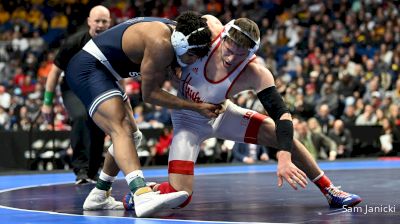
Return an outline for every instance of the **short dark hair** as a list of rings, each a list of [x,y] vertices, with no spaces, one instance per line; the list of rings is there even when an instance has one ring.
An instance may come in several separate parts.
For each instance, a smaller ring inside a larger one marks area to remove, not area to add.
[[[200,28],[205,28],[202,30],[194,33],[188,38],[189,45],[205,45],[207,46],[196,48],[190,49],[191,52],[200,57],[203,57],[207,55],[211,45],[211,32],[207,24],[207,20],[200,15],[199,13],[191,11],[186,11],[179,15],[176,19],[177,23],[176,30],[183,33],[184,35],[188,35],[194,31]]]

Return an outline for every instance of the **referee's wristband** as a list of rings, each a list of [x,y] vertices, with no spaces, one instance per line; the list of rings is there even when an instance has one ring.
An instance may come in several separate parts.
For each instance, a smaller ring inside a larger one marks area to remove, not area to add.
[[[55,92],[45,91],[44,98],[44,104],[49,106],[53,105],[53,101],[54,93]]]

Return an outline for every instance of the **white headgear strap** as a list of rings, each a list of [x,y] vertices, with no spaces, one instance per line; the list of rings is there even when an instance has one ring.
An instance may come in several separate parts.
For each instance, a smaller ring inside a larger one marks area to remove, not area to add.
[[[233,40],[234,40],[229,34],[230,29],[233,28],[239,31],[245,35],[252,41],[253,41],[255,45],[251,48],[248,50],[250,51],[249,56],[250,56],[257,52],[258,49],[260,45],[260,38],[259,38],[256,40],[247,32],[243,30],[238,26],[234,24],[235,20],[231,20],[228,24],[226,24],[223,32],[221,35],[222,38],[229,37]]]

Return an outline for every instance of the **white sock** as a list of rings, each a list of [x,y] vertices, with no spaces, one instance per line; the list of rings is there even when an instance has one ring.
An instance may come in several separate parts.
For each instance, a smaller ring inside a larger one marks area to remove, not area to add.
[[[116,178],[116,176],[111,176],[107,174],[102,170],[99,176],[99,180],[100,179],[107,182],[114,182]]]
[[[134,171],[133,171],[126,175],[125,178],[127,182],[128,185],[135,179],[139,177],[143,179],[144,179],[144,176],[142,171],[140,170],[136,170]]]

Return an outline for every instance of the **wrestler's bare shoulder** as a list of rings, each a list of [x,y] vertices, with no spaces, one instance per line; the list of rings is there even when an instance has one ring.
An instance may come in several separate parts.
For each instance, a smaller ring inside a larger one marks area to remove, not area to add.
[[[215,36],[216,36],[221,32],[223,28],[223,24],[221,23],[219,19],[212,15],[207,14],[207,15],[202,16],[202,17],[207,19],[207,24],[213,35],[212,38],[213,40]]]
[[[159,54],[163,54],[164,52],[168,54],[173,54],[172,47],[170,41],[171,31],[166,24],[156,21],[152,22],[140,23],[133,25],[126,30],[124,34],[122,43],[125,53],[134,61],[140,61],[145,51],[157,52]]]
[[[141,41],[146,42],[144,41],[149,41],[153,43],[154,41],[159,40],[169,40],[171,35],[171,31],[166,24],[162,23],[158,21],[153,21],[155,22],[150,22],[138,23],[131,26],[125,31],[124,36],[123,38],[130,42]]]

